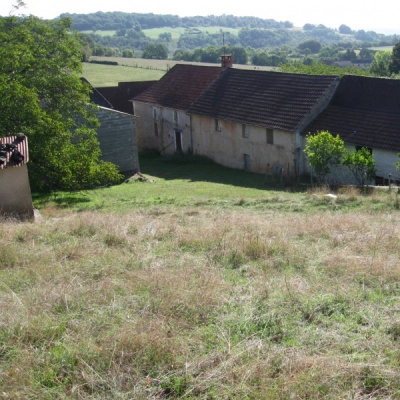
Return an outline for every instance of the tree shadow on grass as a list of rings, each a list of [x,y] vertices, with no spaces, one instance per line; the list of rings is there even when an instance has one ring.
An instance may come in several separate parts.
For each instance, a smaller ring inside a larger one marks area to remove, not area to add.
[[[36,207],[39,207],[53,203],[60,208],[69,208],[72,206],[78,205],[84,203],[91,202],[90,198],[86,197],[82,192],[72,193],[74,192],[68,193],[57,192],[51,193],[46,194],[40,193],[32,193],[32,199]]]
[[[168,180],[183,179],[194,182],[202,181],[263,190],[283,190],[304,191],[304,186],[299,186],[297,181],[292,180],[286,176],[267,177],[263,174],[247,172],[243,170],[229,168],[217,164],[205,157],[193,155],[181,154],[166,156],[147,155],[140,158],[141,173]]]

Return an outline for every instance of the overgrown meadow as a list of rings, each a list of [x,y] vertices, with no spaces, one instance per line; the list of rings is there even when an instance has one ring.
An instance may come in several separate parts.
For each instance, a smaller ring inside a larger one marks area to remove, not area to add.
[[[361,191],[354,188],[342,188],[332,191],[337,197],[327,197],[328,188],[312,189],[307,183],[276,179],[223,168],[203,159],[192,157],[159,158],[143,157],[140,166],[146,181],[134,179],[120,185],[87,192],[34,195],[34,203],[42,215],[33,223],[2,220],[0,237],[0,398],[21,399],[391,399],[400,398],[400,216],[397,190]]]

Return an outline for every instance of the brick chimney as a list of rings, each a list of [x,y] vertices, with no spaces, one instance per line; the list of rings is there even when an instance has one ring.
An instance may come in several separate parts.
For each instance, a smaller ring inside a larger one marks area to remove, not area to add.
[[[221,55],[221,67],[224,68],[231,68],[233,66],[233,62],[232,55],[230,54],[223,54],[225,55]]]

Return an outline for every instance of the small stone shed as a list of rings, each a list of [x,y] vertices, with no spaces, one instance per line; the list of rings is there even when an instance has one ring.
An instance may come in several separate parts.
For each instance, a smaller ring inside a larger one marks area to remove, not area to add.
[[[0,138],[0,217],[7,218],[30,219],[34,219],[34,213],[30,185],[28,176],[27,163],[29,161],[28,140],[24,134],[20,133],[15,136]]]

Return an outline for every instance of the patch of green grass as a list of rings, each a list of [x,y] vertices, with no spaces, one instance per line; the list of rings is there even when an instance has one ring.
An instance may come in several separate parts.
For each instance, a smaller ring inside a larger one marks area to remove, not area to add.
[[[99,87],[118,86],[118,82],[123,82],[130,81],[134,82],[139,81],[155,81],[160,79],[165,74],[166,70],[162,70],[136,67],[124,65],[113,66],[91,63],[83,63],[83,67],[82,76],[88,80],[93,87]],[[125,64],[127,59],[122,59]],[[111,58],[107,58],[107,60],[111,60]],[[120,58],[118,62],[122,62]]]
[[[144,181],[133,181],[115,186],[83,192],[69,193],[56,193],[49,195],[34,194],[34,204],[39,209],[44,205],[54,204],[56,207],[67,208],[77,211],[93,210],[124,213],[143,207],[147,208],[155,206],[201,206],[250,209],[256,212],[283,212],[306,213],[319,211],[327,213],[336,212],[360,211],[379,212],[396,210],[395,194],[377,190],[368,194],[356,193],[353,188],[349,193],[342,189],[335,200],[325,196],[330,189],[312,189],[308,185],[285,179],[281,182],[266,182],[264,175],[226,168],[216,164],[204,157],[181,155],[166,157],[146,155],[140,158],[141,172],[148,179]]]
[[[400,272],[398,239],[400,235],[400,215],[394,207],[394,193],[376,191],[365,194],[353,188],[340,188],[334,200],[324,197],[329,188],[313,188],[298,182],[265,183],[264,176],[221,167],[202,157],[178,156],[168,158],[141,154],[141,171],[148,179],[95,190],[70,193],[34,194],[34,202],[43,216],[35,222],[2,221],[0,235],[0,394],[6,398],[81,399],[168,398],[334,399],[343,398],[398,398],[400,364],[398,307]]]
[[[96,31],[89,30],[85,31],[81,31],[81,32],[86,34],[90,34],[94,33],[100,36],[114,36],[116,32],[115,30],[98,30]]]

